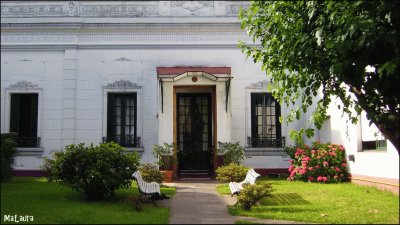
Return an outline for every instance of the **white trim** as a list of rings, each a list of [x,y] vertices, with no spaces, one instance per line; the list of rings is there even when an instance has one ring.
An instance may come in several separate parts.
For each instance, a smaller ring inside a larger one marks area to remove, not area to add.
[[[107,119],[108,93],[136,93],[137,95],[137,128],[136,126],[137,137],[141,137],[141,144],[144,143],[143,138],[143,98],[142,87],[128,81],[120,80],[122,81],[115,81],[114,83],[110,83],[104,86],[103,87],[103,99],[102,134],[102,138],[107,136]],[[121,86],[116,86],[117,83],[121,84],[123,83],[128,84],[123,87]]]

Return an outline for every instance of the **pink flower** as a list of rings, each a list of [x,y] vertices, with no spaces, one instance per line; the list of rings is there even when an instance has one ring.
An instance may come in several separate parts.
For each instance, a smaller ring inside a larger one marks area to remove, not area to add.
[[[317,179],[317,181],[322,181],[323,180],[322,176],[318,176]]]
[[[334,177],[335,180],[338,180],[339,177],[336,175]]]
[[[341,145],[340,144],[339,149],[340,151],[344,151],[345,150],[343,146]]]
[[[318,165],[314,166],[318,169],[321,167]]]
[[[307,168],[310,170],[308,171],[311,171],[315,168],[312,167]]]
[[[334,156],[335,158],[336,154],[337,153],[332,152],[327,153],[331,156]]]
[[[334,151],[338,150],[336,148],[332,148],[333,152]]]
[[[290,158],[289,163],[292,164],[293,160],[291,159]]]
[[[301,175],[304,175],[306,173],[306,169],[303,169],[299,171]]]
[[[306,161],[302,161],[302,166],[305,167],[306,167],[308,162]]]
[[[328,179],[328,178],[324,176],[323,178],[322,176],[322,179],[325,183]]]
[[[311,154],[316,154],[316,152],[317,151],[313,150],[312,149]]]
[[[335,171],[338,172],[342,171],[339,169],[341,168],[336,167],[335,166]]]
[[[293,170],[290,175],[290,177],[294,177],[295,176],[295,172]]]
[[[347,167],[347,164],[346,163],[342,163],[341,166],[343,167]]]
[[[292,165],[290,165],[288,169],[289,173],[290,172],[293,170],[294,166]]]
[[[344,175],[345,174],[340,174],[340,177],[343,177]]]
[[[308,178],[309,181],[313,181],[314,179],[315,178],[311,176],[309,177]]]
[[[322,156],[317,156],[317,159],[320,159],[321,157]]]
[[[324,161],[323,164],[324,167],[328,167],[329,165],[330,164],[326,161]]]

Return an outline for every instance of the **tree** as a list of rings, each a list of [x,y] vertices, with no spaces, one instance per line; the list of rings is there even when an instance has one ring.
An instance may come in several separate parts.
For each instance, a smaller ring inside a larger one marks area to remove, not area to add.
[[[344,105],[338,108],[348,115],[352,123],[356,123],[359,114],[364,110],[369,120],[374,123],[385,137],[390,140],[399,152],[400,65],[399,46],[400,1],[381,1],[269,1],[253,1],[249,8],[242,10],[239,15],[242,29],[246,30],[253,39],[253,43],[240,43],[243,52],[249,57],[262,64],[262,70],[266,72],[271,81],[270,89],[274,97],[278,99],[282,104],[295,105],[295,101],[301,101],[300,107],[293,107],[286,119],[287,123],[300,118],[302,113],[306,113],[308,109],[315,101],[316,107],[312,114],[308,125],[298,131],[291,131],[291,138],[300,138],[305,134],[309,138],[313,136],[314,130],[312,124],[319,130],[326,117],[326,112],[333,98],[339,98]],[[323,93],[321,98],[316,98],[319,92]],[[370,70],[366,71],[367,65]]]

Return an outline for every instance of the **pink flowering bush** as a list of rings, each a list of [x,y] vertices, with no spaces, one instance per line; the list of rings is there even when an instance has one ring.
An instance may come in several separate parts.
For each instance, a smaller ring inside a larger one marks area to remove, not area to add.
[[[312,146],[304,145],[293,147],[288,147],[286,151],[292,159],[289,161],[290,165],[288,169],[290,174],[287,180],[301,180],[310,182],[331,183],[336,183],[346,181],[348,176],[347,168],[347,164],[345,156],[345,150],[343,146],[334,144],[326,143],[314,142]]]

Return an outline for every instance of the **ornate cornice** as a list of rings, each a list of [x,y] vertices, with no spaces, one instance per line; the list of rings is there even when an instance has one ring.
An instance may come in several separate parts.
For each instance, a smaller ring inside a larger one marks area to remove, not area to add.
[[[202,30],[198,31],[156,31],[150,32],[122,30],[123,31],[113,30],[76,30],[3,30],[1,36],[1,46],[16,45],[41,45],[45,44],[56,45],[76,45],[80,46],[91,45],[143,45],[147,46],[156,45],[202,45],[206,44],[211,45],[228,45],[237,46],[238,40],[243,40],[247,42],[252,42],[244,31],[206,31]]]
[[[94,17],[103,18],[116,17],[120,18],[129,17],[217,17],[236,17],[238,13],[239,8],[248,6],[251,2],[243,1],[132,1],[120,2],[106,1],[102,2],[90,1],[59,1],[53,2],[45,1],[25,2],[1,1],[1,18],[59,17]]]
[[[31,83],[33,82],[23,80],[23,81],[18,82],[14,84],[12,84],[7,88],[10,89],[25,89],[23,90],[30,89],[38,89],[38,85],[36,84]]]
[[[136,84],[137,83],[133,83],[129,81],[125,80],[120,80],[112,83],[108,83],[104,88],[109,89],[132,89],[139,88],[141,87]]]

